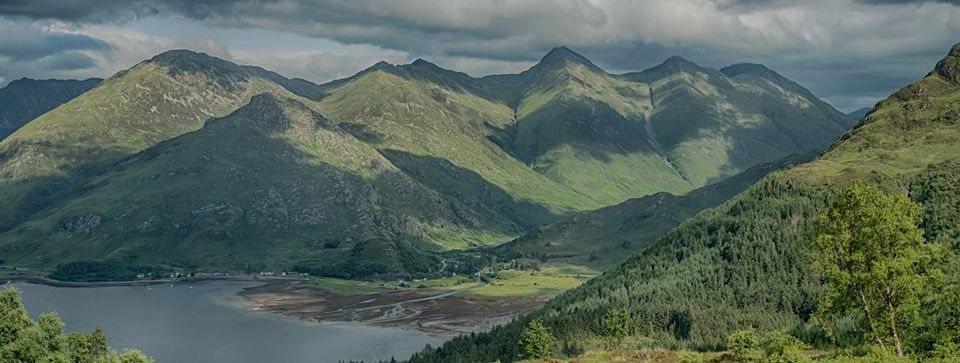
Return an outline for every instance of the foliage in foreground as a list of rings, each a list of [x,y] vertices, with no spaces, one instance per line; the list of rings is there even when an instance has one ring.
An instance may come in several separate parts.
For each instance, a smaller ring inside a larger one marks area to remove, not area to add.
[[[517,347],[521,329],[533,318],[540,318],[558,340],[553,357],[566,356],[559,347],[600,338],[608,311],[623,309],[628,311],[631,335],[648,338],[647,347],[717,351],[726,349],[726,336],[735,330],[753,327],[760,331],[776,331],[784,329],[811,346],[829,350],[866,344],[864,331],[853,322],[856,316],[844,317],[828,330],[812,322],[825,286],[813,267],[811,252],[817,235],[813,221],[839,195],[833,189],[802,184],[782,174],[767,179],[720,207],[703,213],[686,223],[653,246],[612,270],[553,300],[543,310],[485,334],[454,339],[439,349],[419,353],[411,359],[415,362],[515,361],[519,358]],[[954,247],[945,250],[944,278],[932,281],[918,298],[927,309],[918,316],[909,343],[905,342],[905,354],[935,357],[953,354],[960,327],[960,278],[956,244],[960,197],[960,163],[947,163],[934,166],[911,180],[905,180],[911,201],[923,204],[921,227],[928,242]]]
[[[818,319],[828,327],[847,316],[853,316],[858,327],[883,350],[892,345],[898,356],[904,356],[903,337],[909,328],[919,324],[921,294],[929,287],[931,279],[941,274],[937,256],[943,256],[936,243],[926,244],[920,227],[923,208],[903,195],[889,194],[862,182],[854,182],[815,221],[818,231],[814,253],[815,262],[827,282],[827,287],[818,306]]]
[[[106,336],[99,328],[89,334],[78,332],[64,333],[64,322],[55,314],[43,314],[35,321],[30,318],[22,304],[19,290],[8,286],[0,290],[0,361],[4,362],[99,363],[148,363],[152,360],[137,350],[114,351],[109,348]]]

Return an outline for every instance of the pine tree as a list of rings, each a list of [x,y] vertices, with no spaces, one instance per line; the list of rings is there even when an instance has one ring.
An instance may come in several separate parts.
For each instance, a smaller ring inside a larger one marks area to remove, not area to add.
[[[521,354],[523,358],[533,359],[538,358],[544,358],[548,357],[554,343],[554,338],[550,332],[545,327],[540,319],[534,319],[525,327],[521,333],[520,346]]]

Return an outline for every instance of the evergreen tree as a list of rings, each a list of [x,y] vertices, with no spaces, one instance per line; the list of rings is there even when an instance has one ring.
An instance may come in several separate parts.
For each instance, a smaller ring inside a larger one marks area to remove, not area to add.
[[[603,321],[602,334],[612,345],[619,345],[630,333],[629,313],[624,309],[619,308],[609,310],[605,316]]]
[[[534,319],[525,327],[521,334],[520,344],[521,354],[523,358],[533,359],[534,358],[545,358],[549,355],[554,343],[554,337],[546,328],[540,319]]]

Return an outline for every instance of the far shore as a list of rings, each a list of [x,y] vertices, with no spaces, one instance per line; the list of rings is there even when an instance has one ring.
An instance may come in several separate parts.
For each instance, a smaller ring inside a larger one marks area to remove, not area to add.
[[[57,280],[45,277],[35,276],[12,276],[0,278],[0,280],[10,283],[21,282],[51,286],[56,287],[70,287],[74,288],[97,287],[132,286],[154,285],[218,281],[261,282],[270,284],[273,283],[281,283],[305,280],[309,278],[293,276],[273,276],[251,275],[226,275],[220,276],[208,275],[187,277],[159,279],[150,279],[123,281],[111,281],[89,282],[65,281]]]

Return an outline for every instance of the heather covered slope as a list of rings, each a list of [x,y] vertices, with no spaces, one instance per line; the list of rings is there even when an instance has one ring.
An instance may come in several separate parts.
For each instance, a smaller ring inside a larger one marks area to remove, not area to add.
[[[83,80],[37,80],[23,78],[11,82],[0,90],[0,141],[28,122],[85,92],[98,84],[103,80],[94,78]]]
[[[868,117],[853,131],[845,135],[817,160],[767,177],[742,194],[691,219],[647,249],[578,288],[560,296],[529,317],[486,334],[455,339],[439,350],[422,352],[411,361],[515,361],[520,330],[530,317],[539,317],[561,341],[557,346],[576,345],[596,338],[606,313],[615,309],[626,309],[632,323],[632,335],[653,339],[652,344],[669,347],[683,346],[701,349],[723,349],[725,337],[734,330],[752,327],[762,330],[786,329],[809,341],[822,343],[831,339],[809,324],[822,288],[808,258],[812,234],[811,220],[850,179],[858,178],[876,182],[892,192],[907,192],[911,199],[925,206],[922,227],[929,241],[944,241],[958,251],[960,237],[957,233],[960,183],[960,155],[955,152],[960,131],[956,127],[958,119],[956,98],[960,95],[957,61],[960,50],[959,44],[926,77],[908,86],[878,104]],[[917,333],[913,342],[920,349],[933,349],[933,343]],[[844,331],[837,331],[837,339],[844,339]],[[930,304],[943,299],[934,297]]]

